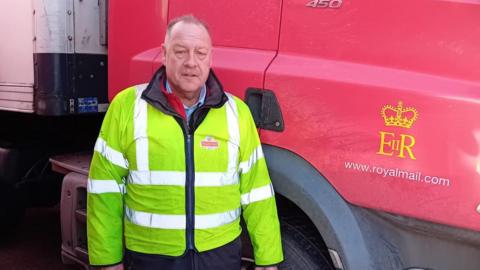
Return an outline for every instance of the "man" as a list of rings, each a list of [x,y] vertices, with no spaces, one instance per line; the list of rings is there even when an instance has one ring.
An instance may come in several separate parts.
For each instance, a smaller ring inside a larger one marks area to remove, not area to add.
[[[88,181],[88,247],[90,263],[104,269],[221,270],[239,270],[241,257],[240,228],[240,213],[244,218],[253,244],[256,269],[274,270],[283,259],[278,218],[274,195],[255,125],[247,106],[237,98],[225,93],[215,74],[211,70],[211,40],[206,26],[192,15],[176,18],[169,24],[163,46],[163,66],[156,72],[149,84],[131,87],[118,94],[112,102],[105,118],[96,144]]]

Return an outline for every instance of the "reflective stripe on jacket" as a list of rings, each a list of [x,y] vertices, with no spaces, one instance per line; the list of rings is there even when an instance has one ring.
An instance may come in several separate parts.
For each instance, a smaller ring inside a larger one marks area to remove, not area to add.
[[[242,213],[253,244],[256,265],[269,265],[283,261],[278,218],[273,190],[255,125],[248,108],[241,100],[224,92],[212,70],[206,83],[208,91],[205,103],[192,114],[189,123],[170,106],[161,89],[165,79],[164,67],[157,71],[150,83],[127,88],[115,97],[105,117],[95,148],[88,181],[87,225],[89,258],[92,265],[107,265],[121,262],[123,255],[123,235],[127,249],[142,253],[180,256],[188,249],[194,249],[200,252],[213,249],[229,243],[240,235],[241,229],[239,222]]]

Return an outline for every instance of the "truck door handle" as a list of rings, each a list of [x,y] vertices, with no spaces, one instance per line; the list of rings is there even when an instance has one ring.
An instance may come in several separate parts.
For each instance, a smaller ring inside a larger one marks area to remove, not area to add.
[[[257,127],[262,129],[276,131],[281,133],[284,129],[284,121],[282,115],[280,106],[274,92],[272,90],[253,88],[247,88],[245,95],[245,101],[248,106],[249,107]]]

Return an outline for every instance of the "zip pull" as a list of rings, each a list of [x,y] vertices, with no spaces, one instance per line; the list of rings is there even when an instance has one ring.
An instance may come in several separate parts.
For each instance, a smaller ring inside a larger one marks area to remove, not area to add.
[[[186,131],[187,136],[188,138],[191,134],[191,132],[189,122],[188,120],[184,120]]]

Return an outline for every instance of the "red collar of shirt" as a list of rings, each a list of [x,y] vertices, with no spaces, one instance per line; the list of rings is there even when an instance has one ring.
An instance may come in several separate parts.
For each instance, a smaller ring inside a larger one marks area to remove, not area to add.
[[[173,93],[168,93],[165,87],[165,83],[164,82],[160,82],[162,86],[161,89],[162,92],[165,96],[171,107],[186,120],[186,113],[183,104],[179,98]]]

